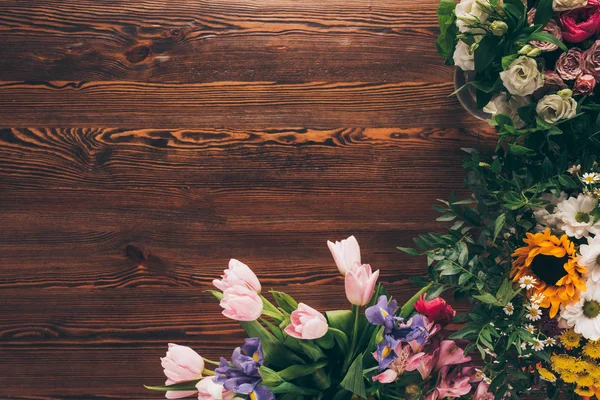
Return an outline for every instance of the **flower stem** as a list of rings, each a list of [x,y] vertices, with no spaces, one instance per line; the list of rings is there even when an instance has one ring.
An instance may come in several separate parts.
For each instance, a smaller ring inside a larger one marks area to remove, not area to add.
[[[354,305],[352,307],[352,311],[354,319],[353,330],[350,348],[346,359],[344,363],[343,370],[345,371],[354,357],[354,353],[358,337],[358,332],[359,326],[358,326],[360,311],[360,306]]]
[[[220,366],[220,363],[218,362],[213,361],[209,359],[202,357],[205,363],[217,366]]]

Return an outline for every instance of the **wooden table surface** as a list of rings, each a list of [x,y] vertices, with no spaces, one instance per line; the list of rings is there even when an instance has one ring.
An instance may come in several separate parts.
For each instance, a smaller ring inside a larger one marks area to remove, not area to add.
[[[142,384],[164,382],[159,361],[169,341],[191,346],[207,357],[229,356],[244,336],[236,324],[222,317],[217,302],[204,292],[233,256],[247,263],[258,273],[265,288],[276,287],[321,310],[346,306],[343,285],[325,243],[355,233],[363,249],[363,260],[380,269],[390,292],[403,301],[415,291],[406,278],[425,272],[424,260],[399,253],[394,246],[409,246],[414,235],[441,228],[430,205],[454,190],[464,194],[461,147],[480,147],[494,139],[489,129],[463,111],[452,93],[452,71],[436,53],[436,0],[135,0],[5,0],[0,3],[0,369],[1,399],[116,399],[161,398],[143,390]]]

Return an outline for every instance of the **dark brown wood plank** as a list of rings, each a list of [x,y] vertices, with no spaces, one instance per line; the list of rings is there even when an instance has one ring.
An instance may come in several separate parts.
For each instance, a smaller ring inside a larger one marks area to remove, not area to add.
[[[482,126],[480,122],[469,116],[454,97],[448,97],[453,90],[453,83],[402,82],[397,83],[339,82],[334,83],[316,82],[297,84],[284,84],[269,82],[226,82],[199,84],[156,84],[152,83],[99,81],[95,82],[0,82],[0,119],[5,127],[55,126],[62,127],[79,126],[102,127],[108,126],[170,128],[174,127],[189,128],[213,127],[242,128],[250,126],[257,128],[295,126],[332,129],[343,126],[422,128],[453,128]]]
[[[0,55],[0,80],[54,80],[77,81],[104,80],[129,80],[155,82],[269,81],[288,82],[329,81],[364,81],[366,73],[375,80],[383,82],[415,81],[442,82],[449,80],[449,69],[443,65],[432,44],[436,36],[435,0],[420,2],[418,11],[410,2],[375,0],[309,2],[261,0],[250,2],[239,0],[207,1],[112,1],[76,0],[44,2],[43,7],[34,1],[8,0],[0,3]]]
[[[437,188],[460,188],[462,181],[461,161],[464,157],[461,147],[490,146],[495,137],[488,130],[369,128],[346,128],[326,130],[296,129],[239,130],[229,129],[161,130],[93,129],[0,129],[0,188],[97,188],[107,190],[148,188],[158,189],[201,187],[209,188],[226,187],[230,189],[285,188],[299,191],[316,187],[342,191],[358,187],[383,192],[394,189]],[[170,195],[184,196],[173,191]]]

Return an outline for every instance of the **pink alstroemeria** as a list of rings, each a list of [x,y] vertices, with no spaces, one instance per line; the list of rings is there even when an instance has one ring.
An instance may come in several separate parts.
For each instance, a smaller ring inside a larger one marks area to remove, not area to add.
[[[448,372],[451,367],[447,366],[440,370],[437,387],[433,393],[431,400],[438,400],[446,398],[454,398],[463,396],[469,393],[472,389],[471,381],[473,377],[472,368],[454,368],[449,374]]]
[[[445,340],[441,342],[439,349],[434,350],[437,355],[437,360],[434,369],[439,370],[446,366],[457,365],[465,363],[471,361],[471,356],[465,356],[463,349],[459,348],[453,340]]]
[[[167,352],[165,357],[160,359],[164,374],[167,378],[165,385],[170,385],[193,380],[200,379],[205,366],[203,358],[190,347],[169,343]],[[195,395],[197,391],[167,391],[165,395],[167,399],[175,399],[187,397]]]
[[[334,242],[328,241],[327,243],[338,269],[342,275],[346,275],[347,271],[361,264],[361,256],[359,244],[354,236],[351,236],[344,240]]]
[[[481,381],[477,387],[473,400],[494,400],[495,396],[491,393],[488,391],[489,387],[489,384],[484,381]]]
[[[294,338],[308,340],[321,338],[327,333],[328,329],[327,321],[323,314],[303,303],[299,303],[297,310],[293,311],[290,317],[291,323],[285,328],[285,332]]]
[[[420,374],[423,380],[426,380],[430,375],[432,371],[435,364],[434,354],[427,354],[421,352],[411,357],[406,366],[406,371],[412,371],[417,370]]]
[[[379,274],[379,270],[372,272],[371,266],[367,264],[364,264],[348,270],[345,276],[345,285],[346,297],[351,304],[359,306],[363,306],[370,302],[373,295]]]
[[[217,279],[213,280],[213,285],[223,292],[227,289],[234,286],[246,286],[260,294],[261,290],[261,285],[257,277],[251,269],[245,264],[235,259],[231,259],[229,262],[228,269],[224,270],[221,281]]]
[[[263,303],[261,298],[254,290],[244,286],[238,285],[227,288],[223,293],[223,297],[219,305],[223,308],[222,314],[231,319],[238,321],[255,321],[262,315],[263,307]]]

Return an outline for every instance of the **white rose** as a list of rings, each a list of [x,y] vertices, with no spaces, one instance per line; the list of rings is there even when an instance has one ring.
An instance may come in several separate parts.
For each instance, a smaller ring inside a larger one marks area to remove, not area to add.
[[[474,55],[470,51],[470,46],[463,42],[464,41],[459,40],[456,46],[453,56],[454,64],[460,68],[464,71],[470,71],[474,70]]]
[[[563,11],[575,9],[583,7],[587,5],[588,1],[589,0],[553,0],[552,7],[554,11]]]
[[[550,124],[553,124],[560,120],[571,118],[576,115],[577,102],[572,97],[564,98],[556,94],[552,94],[544,97],[539,101],[536,107],[536,112],[541,119]]]
[[[501,93],[493,98],[483,109],[485,112],[491,114],[492,118],[499,114],[503,114],[509,116],[512,120],[515,127],[519,129],[525,126],[525,124],[520,118],[518,112],[519,108],[530,104],[531,100],[527,97],[516,96],[512,95],[508,101],[506,93]]]
[[[475,0],[461,0],[459,4],[456,5],[455,12],[457,19],[456,24],[460,32],[467,32],[472,31],[468,23],[462,21],[457,17],[466,17],[467,19],[471,16],[476,17],[481,22],[485,22],[489,16],[481,7]]]
[[[541,73],[538,69],[537,63],[535,59],[525,56],[521,56],[514,60],[508,67],[508,68],[500,73],[500,77],[505,87],[512,95],[525,96],[532,94],[536,90],[543,86],[543,77]]]

